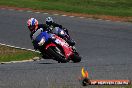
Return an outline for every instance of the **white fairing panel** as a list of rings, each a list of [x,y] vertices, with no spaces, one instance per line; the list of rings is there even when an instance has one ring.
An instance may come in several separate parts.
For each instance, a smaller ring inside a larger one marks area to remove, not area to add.
[[[36,37],[44,30],[41,28],[37,30],[33,35],[32,37],[34,41],[36,38]]]

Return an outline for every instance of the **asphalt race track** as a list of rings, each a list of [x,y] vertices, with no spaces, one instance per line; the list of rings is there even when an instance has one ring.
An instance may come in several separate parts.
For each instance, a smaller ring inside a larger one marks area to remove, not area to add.
[[[132,25],[131,23],[115,22],[99,20],[87,19],[83,19],[75,17],[73,19],[72,17],[52,15],[47,14],[30,12],[22,11],[17,11],[4,9],[0,9],[0,43],[2,43],[21,47],[31,49],[33,49],[29,35],[29,32],[26,26],[26,22],[28,18],[33,17],[37,19],[42,24],[47,16],[52,16],[56,22],[60,23],[61,24],[65,27],[69,29],[69,32],[73,38],[76,42],[76,47],[77,49],[80,53],[82,57],[83,57],[81,62],[79,63],[57,63],[56,61],[50,60],[45,60],[33,62],[18,63],[12,64],[1,64],[0,67],[0,88],[65,88],[69,87],[72,88],[80,88],[81,86],[78,80],[78,77],[81,76],[81,68],[85,66],[85,69],[89,71],[89,74],[90,78],[95,79],[128,79],[132,80]]]

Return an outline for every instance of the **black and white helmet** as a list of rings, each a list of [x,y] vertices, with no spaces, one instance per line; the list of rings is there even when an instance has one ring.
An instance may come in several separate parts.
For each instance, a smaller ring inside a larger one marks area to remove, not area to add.
[[[47,17],[46,20],[46,24],[50,26],[50,24],[51,26],[53,22],[54,22],[52,18],[51,17]]]

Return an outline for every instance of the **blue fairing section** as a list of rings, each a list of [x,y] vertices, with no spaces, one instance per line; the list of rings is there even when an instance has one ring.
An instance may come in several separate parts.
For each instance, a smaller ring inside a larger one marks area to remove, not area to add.
[[[67,35],[65,31],[62,29],[58,27],[57,28],[56,26],[55,31],[54,33],[63,37]],[[65,34],[61,34],[61,31],[65,32],[63,33]]]
[[[44,37],[46,42],[47,42],[50,37],[50,35],[46,32],[41,32],[36,38],[35,40],[37,43],[40,42],[43,37]]]

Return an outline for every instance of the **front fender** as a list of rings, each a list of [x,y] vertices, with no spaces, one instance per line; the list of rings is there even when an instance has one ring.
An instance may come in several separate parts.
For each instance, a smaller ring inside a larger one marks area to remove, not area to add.
[[[57,46],[53,43],[48,44],[46,47],[46,51],[49,47],[53,46]]]

